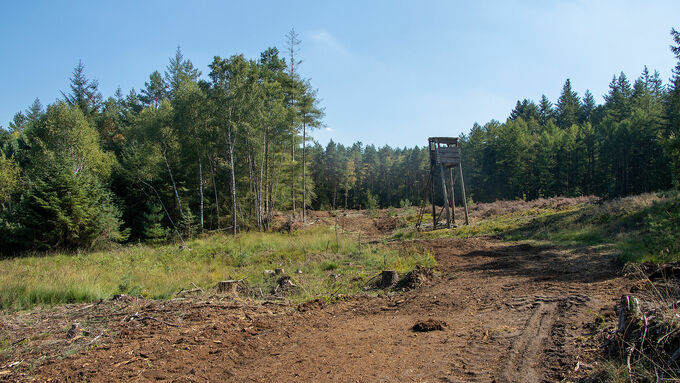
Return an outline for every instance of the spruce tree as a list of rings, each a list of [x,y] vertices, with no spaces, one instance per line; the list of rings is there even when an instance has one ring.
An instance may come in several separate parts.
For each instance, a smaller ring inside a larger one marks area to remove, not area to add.
[[[168,95],[170,98],[174,98],[178,89],[180,88],[181,83],[185,81],[192,82],[196,82],[202,73],[196,68],[194,68],[193,63],[189,60],[184,58],[180,47],[178,46],[174,57],[170,58],[164,74],[164,82],[168,88]]]
[[[560,96],[556,105],[556,118],[557,126],[563,129],[565,129],[578,122],[580,113],[580,103],[579,98],[576,92],[572,90],[570,79],[567,79],[564,85]]]
[[[81,60],[74,69],[70,82],[71,91],[67,94],[62,91],[61,93],[64,99],[69,105],[78,107],[86,117],[93,118],[98,112],[102,102],[102,96],[98,89],[99,84],[97,80],[88,80],[84,72],[84,66]]]
[[[93,248],[101,246],[113,241],[124,241],[128,234],[120,231],[120,210],[113,204],[111,194],[97,179],[93,174],[86,172],[74,173],[70,165],[58,162],[49,165],[44,173],[30,180],[27,189],[17,207],[12,212],[12,221],[16,223],[7,237],[10,247],[16,250],[34,249],[39,250]]]
[[[675,45],[671,45],[671,50],[678,61],[673,71],[668,90],[668,94],[666,100],[666,113],[668,120],[668,130],[665,138],[663,142],[667,154],[673,163],[673,173],[674,177],[673,181],[677,186],[680,185],[680,32],[672,28],[671,35]]]
[[[543,94],[539,103],[539,123],[542,127],[546,125],[550,119],[554,119],[554,110],[552,104],[547,97]]]
[[[579,119],[579,123],[592,122],[593,115],[596,107],[596,103],[594,98],[592,94],[589,90],[586,90],[582,100],[581,107],[581,113]]]

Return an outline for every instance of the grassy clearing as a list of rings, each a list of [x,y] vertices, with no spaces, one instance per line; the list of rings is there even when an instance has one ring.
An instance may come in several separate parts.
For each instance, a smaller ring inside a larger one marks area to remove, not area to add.
[[[193,283],[205,289],[212,287],[221,279],[243,279],[253,289],[267,294],[276,281],[265,275],[264,271],[282,267],[291,274],[294,283],[300,287],[290,298],[296,301],[333,294],[348,294],[360,291],[367,281],[382,269],[391,268],[404,273],[417,265],[434,266],[434,258],[425,250],[416,248],[400,251],[388,249],[382,246],[361,246],[353,239],[341,234],[336,238],[334,231],[326,227],[317,227],[289,235],[277,233],[246,233],[236,237],[219,234],[188,242],[189,250],[183,250],[175,245],[153,247],[142,245],[124,247],[116,250],[87,253],[43,255],[0,260],[0,309],[5,310],[17,310],[39,305],[51,305],[63,303],[87,302],[121,293],[159,299],[169,298],[183,288],[191,288]],[[294,273],[299,269],[301,274]]]
[[[570,206],[566,208],[532,208],[525,210],[520,210],[493,216],[486,218],[473,218],[469,226],[462,225],[451,229],[440,229],[431,231],[416,232],[410,228],[398,231],[393,235],[393,239],[420,239],[424,238],[428,239],[454,237],[498,236],[508,240],[516,240],[521,238],[523,234],[517,231],[525,229],[528,235],[531,229],[535,233],[536,227],[529,229],[529,226],[541,220],[556,220],[561,219],[565,216],[578,210],[584,206],[580,204]],[[535,237],[538,233],[530,234]]]
[[[405,229],[395,233],[393,239],[493,236],[510,241],[531,240],[544,242],[558,246],[595,246],[610,247],[618,251],[623,262],[668,262],[680,260],[680,193],[674,191],[656,194],[652,193],[605,201],[559,200],[530,205],[523,209],[520,201],[503,201],[490,204],[479,204],[482,213],[471,219],[471,225],[419,233],[411,229]]]

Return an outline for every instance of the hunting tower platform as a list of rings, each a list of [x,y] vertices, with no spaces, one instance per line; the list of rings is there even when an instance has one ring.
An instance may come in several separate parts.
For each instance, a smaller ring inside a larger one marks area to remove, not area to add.
[[[446,227],[450,229],[452,220],[455,225],[455,195],[454,191],[455,179],[455,175],[453,169],[457,166],[460,176],[460,180],[465,216],[465,225],[469,224],[468,210],[466,201],[465,188],[461,163],[461,155],[458,143],[458,138],[448,137],[428,137],[430,157],[430,176],[429,180],[430,190],[430,196],[432,204],[433,225],[433,229],[436,229],[439,218],[444,211],[446,212]],[[440,173],[441,183],[441,189],[443,194],[444,206],[441,212],[437,216],[435,201],[435,182],[434,177],[437,167]],[[448,172],[448,188],[447,185],[447,174]],[[451,197],[449,206],[449,194]],[[450,207],[452,211],[450,214]]]

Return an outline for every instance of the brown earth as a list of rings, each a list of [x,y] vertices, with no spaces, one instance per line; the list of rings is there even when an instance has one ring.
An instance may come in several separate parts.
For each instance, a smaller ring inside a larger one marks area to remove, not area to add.
[[[602,317],[611,317],[617,300],[631,282],[620,274],[614,256],[582,250],[564,250],[520,244],[511,245],[487,239],[440,239],[418,242],[431,248],[439,263],[439,273],[416,288],[400,294],[353,297],[331,304],[316,301],[298,306],[272,302],[232,301],[215,296],[166,301],[122,299],[91,305],[74,305],[62,310],[2,316],[2,328],[9,342],[32,338],[31,349],[1,356],[0,379],[50,381],[161,381],[294,382],[535,382],[571,380],[588,371],[598,350],[594,338],[599,331],[593,324]],[[445,323],[440,331],[414,332],[413,326],[420,322]],[[80,329],[74,339],[66,336],[73,322],[80,322]],[[38,352],[46,357],[32,368],[29,361]],[[50,336],[41,343],[38,334],[51,325]],[[410,242],[398,242],[392,246],[411,246]]]

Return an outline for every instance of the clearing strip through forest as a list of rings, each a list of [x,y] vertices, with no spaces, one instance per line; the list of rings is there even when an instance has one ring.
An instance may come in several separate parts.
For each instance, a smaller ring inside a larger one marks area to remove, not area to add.
[[[614,317],[614,304],[629,282],[617,274],[616,257],[610,254],[521,244],[509,244],[486,238],[450,238],[419,241],[432,251],[439,264],[439,273],[417,288],[401,294],[349,297],[333,304],[313,301],[297,306],[268,302],[203,299],[159,301],[125,298],[74,308],[83,323],[105,321],[106,329],[99,342],[81,351],[48,361],[34,371],[18,369],[0,377],[15,380],[36,378],[40,381],[56,380],[137,381],[165,380],[190,381],[331,381],[346,382],[439,381],[452,382],[473,381],[524,382],[555,381],[583,373],[587,367],[574,371],[575,366],[592,366],[595,346],[593,338],[597,331],[593,324],[598,316]],[[447,323],[441,331],[413,332],[411,326],[429,318]],[[410,246],[409,240],[391,246]],[[99,334],[89,334],[88,342]]]

